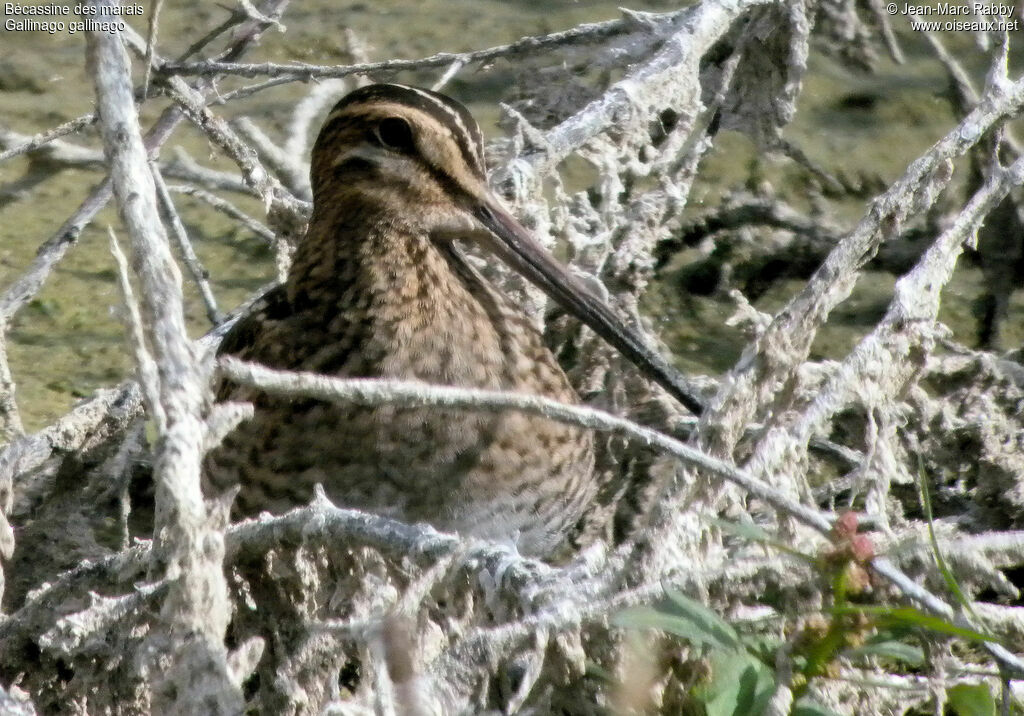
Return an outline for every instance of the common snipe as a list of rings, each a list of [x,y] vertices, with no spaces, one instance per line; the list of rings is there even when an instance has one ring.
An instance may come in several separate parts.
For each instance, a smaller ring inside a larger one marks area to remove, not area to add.
[[[219,351],[274,367],[343,376],[417,379],[431,383],[528,392],[575,404],[579,399],[531,321],[464,259],[455,240],[474,241],[509,264],[616,347],[691,408],[698,407],[680,378],[601,302],[558,264],[501,205],[487,186],[480,129],[464,106],[438,93],[395,84],[378,84],[357,89],[339,101],[327,118],[312,152],[313,214],[286,281],[227,335]],[[514,541],[523,554],[546,555],[560,543],[595,491],[591,432],[512,411],[503,414],[432,409],[367,408],[278,398],[225,383],[217,398],[253,401],[256,417],[231,434],[207,459],[207,475],[215,488],[240,483],[239,511],[278,511],[308,501],[317,482],[336,503],[478,536]]]

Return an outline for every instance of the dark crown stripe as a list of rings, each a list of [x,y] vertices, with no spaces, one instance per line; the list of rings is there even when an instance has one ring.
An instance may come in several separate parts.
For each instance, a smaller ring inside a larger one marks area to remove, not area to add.
[[[335,117],[322,127],[316,140],[316,144],[322,146],[329,146],[336,136],[340,134],[346,129],[352,126],[356,126],[360,124],[359,119],[351,116],[343,116],[341,117]]]
[[[395,84],[375,84],[359,88],[344,97],[335,106],[331,114],[334,114],[348,106],[381,101],[395,102],[422,111],[450,130],[467,165],[481,178],[485,178],[485,168],[483,158],[483,138],[479,127],[467,109],[459,103],[433,91]]]
[[[483,138],[478,124],[466,108],[461,104],[441,94],[428,90],[409,87],[413,91],[420,94],[426,100],[436,102],[438,107],[444,112],[449,113],[451,121],[444,124],[453,129],[453,133],[457,136],[464,154],[469,154],[473,159],[467,163],[483,172],[484,168],[483,153]]]

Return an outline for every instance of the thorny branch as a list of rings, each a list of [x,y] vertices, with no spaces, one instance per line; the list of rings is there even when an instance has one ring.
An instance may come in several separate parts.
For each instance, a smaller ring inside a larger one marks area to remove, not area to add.
[[[1004,57],[1002,66],[995,68],[1000,74],[981,103],[925,155],[912,164],[905,175],[872,203],[869,211],[854,230],[832,251],[802,291],[777,315],[767,330],[748,351],[730,377],[728,389],[715,398],[714,417],[706,415],[704,423],[714,427],[709,443],[727,451],[734,445],[742,425],[768,406],[777,411],[786,409],[787,392],[778,392],[778,387],[790,381],[793,373],[805,358],[818,329],[835,306],[849,295],[858,277],[858,271],[887,237],[897,235],[907,217],[928,208],[951,177],[951,159],[961,156],[995,123],[1018,112],[1024,100],[1024,77],[1013,84],[1007,78],[1007,68]]]
[[[523,38],[513,43],[467,53],[440,53],[418,60],[390,60],[379,62],[365,62],[344,67],[301,64],[249,63],[231,63],[211,61],[169,63],[162,70],[168,74],[177,76],[229,74],[248,77],[279,76],[286,81],[306,80],[316,78],[342,78],[354,75],[376,75],[381,73],[441,67],[449,67],[456,62],[463,66],[491,61],[495,59],[558,49],[582,43],[593,43],[630,32],[646,32],[663,23],[669,23],[689,13],[689,9],[674,13],[662,15],[627,12],[623,19],[581,25],[566,31],[540,36]]]

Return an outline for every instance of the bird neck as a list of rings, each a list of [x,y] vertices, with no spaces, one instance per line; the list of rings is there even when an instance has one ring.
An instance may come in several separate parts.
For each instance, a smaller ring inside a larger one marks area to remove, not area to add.
[[[499,295],[448,245],[436,245],[425,233],[391,214],[352,212],[349,220],[313,221],[297,252],[286,286],[292,309],[308,317],[311,325],[324,325],[327,336],[337,335],[346,340],[368,326],[373,327],[362,335],[359,352],[366,363],[360,369],[366,375],[424,380],[436,383],[494,388],[504,386],[507,357],[503,348],[505,306]]]
[[[313,215],[305,237],[298,246],[287,281],[287,291],[291,304],[300,310],[309,307],[341,307],[340,303],[356,304],[371,300],[379,305],[392,299],[407,298],[410,291],[422,294],[433,283],[443,282],[449,270],[444,259],[425,232],[399,214],[372,205],[362,204],[337,207]]]

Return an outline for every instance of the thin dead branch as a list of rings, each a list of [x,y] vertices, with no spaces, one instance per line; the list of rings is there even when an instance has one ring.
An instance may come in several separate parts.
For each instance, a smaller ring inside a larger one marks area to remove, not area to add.
[[[230,615],[223,569],[223,536],[216,517],[208,514],[201,495],[199,471],[204,439],[201,413],[203,377],[185,327],[179,274],[158,215],[157,196],[135,109],[128,61],[118,36],[99,31],[87,33],[87,55],[96,86],[101,133],[111,166],[112,186],[122,218],[132,239],[133,264],[142,289],[141,311],[145,344],[138,351],[152,351],[157,385],[146,385],[150,407],[159,406],[165,418],[157,424],[162,444],[156,455],[156,540],[154,573],[170,581],[161,612],[162,624],[148,636],[155,708],[163,712],[236,714],[242,707],[241,695],[228,670],[223,639]],[[90,0],[93,9],[110,8],[109,0]],[[158,664],[172,654],[173,666],[165,672]],[[144,375],[148,360],[142,357]]]
[[[1007,122],[1024,106],[1024,80],[1009,79],[1005,47],[996,56],[983,91],[937,36],[926,36],[953,87],[951,104],[962,119],[885,190],[820,160],[814,144],[789,131],[816,34],[847,66],[871,67],[880,51],[900,60],[902,33],[876,0],[707,0],[669,14],[622,11],[622,17],[470,52],[371,63],[350,30],[344,65],[237,61],[266,29],[285,31],[286,0],[243,1],[197,40],[167,33],[173,7],[150,8],[148,36],[90,34],[88,44],[101,121],[88,114],[38,134],[0,131],[0,162],[23,155],[30,170],[4,192],[8,212],[30,190],[69,168],[110,172],[0,297],[0,468],[0,547],[7,614],[0,622],[0,668],[10,709],[149,712],[572,713],[582,704],[673,713],[691,705],[708,648],[677,641],[643,640],[643,659],[608,621],[623,608],[659,602],[674,587],[725,615],[737,630],[774,640],[769,712],[788,714],[804,693],[841,714],[942,710],[949,687],[982,680],[1021,700],[1023,611],[990,599],[1018,600],[1017,568],[1023,563],[1024,372],[1016,355],[964,348],[937,321],[960,255],[976,236],[1016,225],[1024,164]],[[227,524],[229,495],[204,503],[198,467],[204,453],[255,413],[250,403],[211,403],[207,371],[217,343],[259,295],[224,318],[171,197],[187,193],[203,215],[218,213],[275,248],[279,277],[311,211],[306,162],[316,122],[349,86],[402,72],[465,97],[499,88],[506,137],[487,145],[494,185],[543,244],[560,249],[575,272],[658,348],[657,326],[640,299],[666,260],[718,271],[701,298],[732,309],[748,343],[727,375],[691,379],[712,408],[697,420],[516,276],[468,250],[469,261],[537,322],[586,406],[563,405],[537,396],[279,371],[226,358],[216,363],[220,376],[254,389],[253,397],[366,406],[524,413],[588,428],[595,433],[600,491],[563,553],[549,563],[524,558],[510,548],[332,505],[320,490],[312,504]],[[100,392],[36,434],[24,435],[25,399],[11,333],[85,227],[114,196],[130,238],[133,272],[111,236],[138,381]],[[913,668],[838,654],[833,677],[802,682],[800,651],[808,618],[828,615],[836,593],[822,565],[835,553],[843,507],[854,511],[873,555],[856,563],[873,573],[865,600],[918,607],[956,626],[999,634],[980,649],[952,649],[950,634],[923,636],[929,661]],[[719,204],[693,210],[706,160],[724,130],[743,132],[761,154],[780,151],[810,189],[810,215],[798,190],[750,177]],[[901,275],[888,301],[838,356],[811,361],[814,343],[863,277],[879,268]],[[180,279],[167,239],[174,239],[215,327],[195,344],[186,336]],[[214,169],[214,157],[157,156],[183,118],[238,169]],[[265,118],[238,100],[287,84],[316,80],[306,95]],[[805,286],[774,315],[759,300],[763,266]],[[861,201],[879,191],[856,226],[844,225],[833,201]],[[226,198],[230,193],[258,197],[268,216],[253,216]],[[140,87],[131,86],[125,46],[145,63]],[[967,186],[950,181],[953,162],[971,153]],[[143,141],[137,108],[162,111]],[[763,531],[764,542],[732,535],[726,522]],[[928,485],[935,514],[922,518],[917,485]],[[594,664],[614,676],[607,682],[583,676]],[[87,131],[72,142],[61,139],[95,124],[104,150]]]

